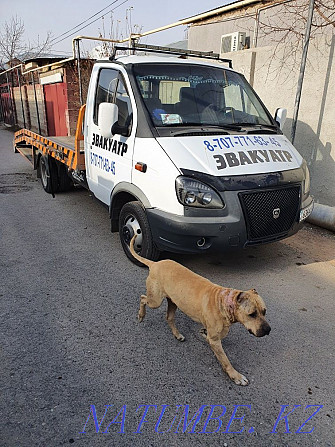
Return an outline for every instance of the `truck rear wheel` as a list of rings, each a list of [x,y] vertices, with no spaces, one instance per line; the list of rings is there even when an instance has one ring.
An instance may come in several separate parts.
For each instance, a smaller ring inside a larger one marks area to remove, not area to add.
[[[128,258],[137,265],[143,266],[143,264],[136,260],[132,255],[129,248],[130,241],[136,233],[137,237],[135,241],[135,250],[143,257],[154,261],[158,260],[160,253],[157,249],[154,243],[149,225],[144,208],[142,206],[139,201],[127,202],[122,208],[119,217],[119,233],[122,246]]]
[[[59,188],[58,179],[58,172],[56,162],[47,156],[42,155],[39,160],[38,168],[42,186],[47,193],[53,193],[57,192]]]

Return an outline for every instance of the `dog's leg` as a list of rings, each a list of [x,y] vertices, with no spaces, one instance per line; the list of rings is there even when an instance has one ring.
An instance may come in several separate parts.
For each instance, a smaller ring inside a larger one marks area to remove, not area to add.
[[[165,296],[164,292],[160,288],[158,283],[153,276],[154,275],[149,274],[146,281],[147,295],[141,295],[140,306],[138,314],[138,318],[139,322],[142,322],[146,314],[146,305],[153,309],[160,307]]]
[[[140,304],[140,306],[138,314],[138,318],[139,322],[142,322],[146,314],[146,313],[147,295],[141,295]]]
[[[234,382],[238,385],[246,386],[250,382],[248,382],[247,378],[234,369],[224,351],[222,347],[221,339],[212,339],[207,336],[207,340],[210,346],[221,365],[223,369]]]
[[[177,340],[181,342],[185,340],[185,337],[181,334],[179,332],[175,324],[175,313],[177,309],[177,306],[172,302],[170,298],[167,298],[167,301],[168,305],[166,317],[169,327],[170,327],[173,334]]]

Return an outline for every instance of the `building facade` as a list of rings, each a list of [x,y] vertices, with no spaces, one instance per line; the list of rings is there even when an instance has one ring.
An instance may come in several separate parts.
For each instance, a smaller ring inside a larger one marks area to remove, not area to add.
[[[23,64],[18,64],[16,68],[0,75],[0,118],[6,125],[25,128],[46,136],[71,136],[75,135],[78,114],[81,104],[77,60],[72,60],[59,64],[57,60],[52,61],[46,58],[38,58],[27,61]],[[90,76],[94,60],[84,59],[81,62],[81,82],[83,104],[85,103]],[[40,70],[35,69],[46,65],[47,67]]]

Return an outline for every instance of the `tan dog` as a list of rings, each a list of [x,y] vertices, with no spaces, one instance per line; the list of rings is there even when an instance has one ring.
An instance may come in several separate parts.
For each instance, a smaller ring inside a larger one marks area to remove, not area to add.
[[[135,234],[130,243],[130,251],[135,258],[149,267],[149,275],[146,280],[147,294],[141,296],[138,318],[140,322],[145,318],[147,304],[150,308],[157,308],[161,306],[163,299],[167,299],[168,305],[166,318],[174,336],[180,341],[186,340],[176,327],[174,318],[177,307],[195,321],[203,325],[201,332],[208,342],[223,369],[236,384],[244,386],[248,384],[248,379],[233,368],[222,347],[221,341],[228,333],[230,325],[238,321],[245,326],[251,334],[260,337],[269,334],[271,329],[264,317],[266,312],[265,304],[255,289],[244,291],[227,288],[217,285],[191,271],[185,267],[171,260],[164,260],[156,262],[143,258],[134,251]]]

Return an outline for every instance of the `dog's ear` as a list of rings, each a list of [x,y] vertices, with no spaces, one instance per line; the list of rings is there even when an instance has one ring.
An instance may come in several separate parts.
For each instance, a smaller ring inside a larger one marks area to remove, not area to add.
[[[239,291],[236,295],[235,298],[236,302],[240,305],[242,304],[245,299],[246,299],[243,291]]]

